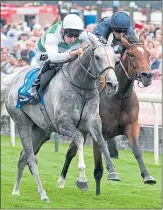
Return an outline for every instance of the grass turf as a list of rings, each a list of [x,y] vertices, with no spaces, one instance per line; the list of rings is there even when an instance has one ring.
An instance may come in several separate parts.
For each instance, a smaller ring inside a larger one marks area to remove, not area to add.
[[[144,160],[150,173],[157,181],[157,185],[145,185],[141,177],[138,165],[131,151],[126,151],[120,150],[120,160],[113,160],[115,167],[121,178],[121,182],[107,181],[108,172],[105,168],[101,186],[101,196],[95,196],[95,183],[93,175],[94,165],[92,147],[90,146],[85,146],[84,149],[86,168],[86,173],[89,185],[89,191],[81,192],[75,185],[75,181],[78,176],[78,170],[77,166],[78,162],[78,155],[74,158],[68,172],[65,189],[57,189],[57,180],[61,172],[65,157],[66,152],[68,148],[68,144],[60,144],[58,153],[54,152],[54,142],[48,142],[43,145],[37,156],[40,177],[50,200],[50,203],[42,203],[37,193],[37,188],[34,180],[27,167],[25,168],[20,189],[21,196],[17,197],[11,195],[15,180],[17,167],[17,163],[22,146],[19,139],[16,139],[16,147],[12,148],[10,144],[10,138],[6,136],[2,136],[1,141],[1,208],[83,208],[124,208],[122,209],[130,208],[144,208],[161,209],[162,205],[161,198],[162,198],[161,183],[162,182],[161,175],[161,156],[160,159],[160,166],[154,165],[153,157],[153,153],[143,153]]]

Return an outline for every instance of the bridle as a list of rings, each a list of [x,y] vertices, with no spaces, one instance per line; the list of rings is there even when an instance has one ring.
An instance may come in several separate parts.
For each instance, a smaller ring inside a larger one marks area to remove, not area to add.
[[[109,65],[100,72],[99,71],[98,75],[94,75],[90,72],[89,68],[91,67],[89,65],[88,69],[85,68],[80,58],[80,54],[78,57],[78,60],[77,60],[79,64],[86,73],[86,75],[87,75],[91,76],[92,79],[97,80],[99,79],[104,85],[105,83],[105,86],[103,85],[102,89],[106,86],[106,76],[108,72],[108,70],[104,76],[100,76],[107,70],[113,69],[115,72],[115,68],[112,66],[111,65],[110,59],[107,52],[105,48],[106,44],[104,45],[100,43],[98,46],[97,43],[94,47],[90,46],[84,48],[87,48],[92,47],[92,49],[91,57],[90,61],[90,63],[92,59],[96,59],[94,57],[94,50],[98,48],[99,47],[104,47],[105,52],[107,59]],[[95,91],[95,93],[88,99],[83,96],[77,89],[80,89],[88,91],[93,91],[97,89],[97,87],[91,88],[88,89],[88,88],[83,87],[79,86],[73,82],[67,77],[61,67],[62,72],[65,77],[70,83],[73,87],[77,88],[76,90],[80,96],[81,95],[86,100],[88,100],[94,97],[97,93],[97,91]],[[97,65],[96,67],[95,62],[93,62],[94,64],[94,68],[98,69],[97,68]],[[100,78],[103,78],[101,77],[105,78],[105,82],[104,79],[100,80]],[[100,93],[102,91],[101,89]]]
[[[140,71],[136,71],[138,70],[133,66],[133,62],[130,54],[130,50],[135,46],[143,46],[143,44],[141,43],[136,43],[132,44],[128,49],[126,49],[122,57],[119,62],[122,68],[128,79],[129,80],[133,80],[138,79],[138,83],[139,82],[141,74],[141,73]],[[123,59],[126,54],[126,56],[125,60],[127,60],[128,64],[129,67],[130,65],[131,70],[135,73],[134,76],[130,76],[128,72],[124,66],[121,60],[123,60]]]
[[[111,66],[111,62],[107,52],[105,46],[107,46],[106,44],[104,45],[100,44],[95,46],[92,48],[91,61],[94,57],[95,60],[94,55],[94,50],[98,48],[99,47],[103,47],[106,55],[107,59],[109,65],[101,71],[96,75],[92,75],[94,74],[90,73],[89,68],[87,69],[85,68],[81,61],[80,56],[78,56],[78,61],[83,70],[86,71],[87,74],[91,76],[91,78],[96,79],[94,80],[100,79],[101,75],[107,70],[113,69],[114,70],[115,70],[113,66]],[[97,66],[96,66],[94,61],[94,66],[97,70]]]

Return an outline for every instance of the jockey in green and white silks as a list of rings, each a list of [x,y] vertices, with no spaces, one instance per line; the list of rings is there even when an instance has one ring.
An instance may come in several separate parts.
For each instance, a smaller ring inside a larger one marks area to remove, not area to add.
[[[82,20],[78,15],[74,14],[68,14],[63,20],[58,22],[51,27],[44,33],[42,37],[39,38],[36,44],[36,59],[41,69],[40,73],[32,86],[31,91],[35,98],[35,101],[31,102],[34,104],[39,100],[39,94],[40,90],[44,90],[51,79],[56,73],[59,70],[58,65],[70,61],[83,52],[83,48],[85,44],[90,44],[91,42],[88,37],[88,33],[84,29],[84,24]],[[89,36],[92,36],[93,39],[98,40],[97,36],[93,34],[89,33]],[[53,63],[53,67],[51,69],[50,63]]]
[[[45,60],[49,59],[52,63],[60,63],[65,62],[71,59],[73,56],[81,53],[81,46],[85,41],[89,43],[88,38],[87,32],[84,29],[84,25],[82,20],[78,15],[72,14],[68,14],[63,20],[58,22],[48,29],[47,30],[43,35],[43,36],[39,38],[36,44],[36,49],[37,51],[36,56],[38,64],[39,64],[41,68],[43,63],[44,65]]]

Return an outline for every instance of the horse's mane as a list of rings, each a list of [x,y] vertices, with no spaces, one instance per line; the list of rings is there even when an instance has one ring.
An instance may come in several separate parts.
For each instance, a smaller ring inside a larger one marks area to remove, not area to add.
[[[130,44],[139,43],[139,42],[138,38],[134,35],[125,35],[124,37]]]

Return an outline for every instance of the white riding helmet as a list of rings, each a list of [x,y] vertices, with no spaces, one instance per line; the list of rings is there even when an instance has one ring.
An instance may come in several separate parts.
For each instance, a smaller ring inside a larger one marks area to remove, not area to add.
[[[70,14],[66,16],[63,20],[63,28],[66,29],[71,29],[80,30],[84,30],[84,25],[83,21],[78,15],[74,14]]]

